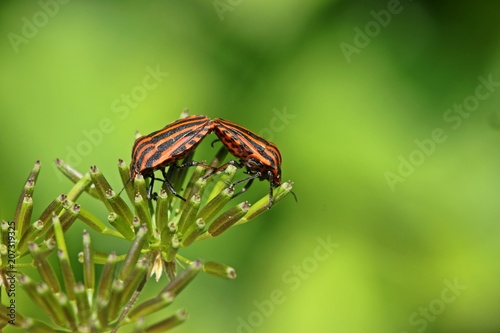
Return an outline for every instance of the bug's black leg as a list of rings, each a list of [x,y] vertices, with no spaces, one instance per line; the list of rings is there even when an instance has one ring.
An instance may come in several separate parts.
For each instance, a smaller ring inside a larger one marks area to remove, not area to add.
[[[235,188],[233,187],[243,182],[248,181],[245,185],[240,191],[232,195],[233,198],[245,192],[252,184],[255,178],[257,178],[261,175],[260,174],[259,172],[252,174],[248,177],[237,181],[231,184],[230,187],[231,188]]]
[[[238,168],[242,168],[244,165],[244,164],[235,160],[231,160],[221,166],[217,168],[216,167],[216,172],[223,170],[229,166],[230,165],[232,165]]]
[[[220,142],[220,139],[216,139],[212,141],[211,144],[212,149],[214,147],[214,143],[218,142],[219,140]]]
[[[202,162],[192,161],[191,161],[178,165],[174,164],[173,167],[178,168],[185,168],[193,166],[198,166],[198,165],[203,167],[207,167],[208,168],[209,166]]]
[[[252,184],[255,178],[246,178],[243,180],[248,180],[247,184],[238,192],[234,193],[232,197],[234,198],[234,197],[238,196],[246,191]],[[234,185],[235,185],[235,183],[231,184]]]
[[[268,207],[270,210],[273,204],[273,176],[272,172],[268,171],[268,179],[270,184],[269,199],[269,205]]]
[[[185,197],[184,199],[180,194],[178,194],[169,180],[167,176],[164,167],[161,171],[164,178],[164,180],[163,180],[167,187],[173,195],[179,198],[184,201],[186,201]]]
[[[160,178],[155,178],[154,175],[152,176],[147,177],[151,179],[151,180],[148,186],[147,197],[150,200],[156,200],[157,198],[157,193],[153,191],[154,186],[154,182],[155,180],[159,181],[164,182],[164,180]]]
[[[245,165],[235,160],[231,160],[221,166],[220,166],[216,168],[209,167],[212,168],[212,172],[209,173],[202,177],[204,178],[204,179],[226,168],[230,165],[232,165],[238,168],[241,168]],[[245,181],[244,179],[243,181]],[[239,182],[241,182],[240,180]]]
[[[154,198],[153,193],[153,187],[155,178],[154,176],[150,176],[151,180],[148,186],[147,197],[150,200]]]
[[[189,161],[191,162],[184,163],[178,166],[174,164],[173,166],[177,168],[185,168],[193,166],[200,166],[204,168],[209,169],[213,172],[209,173],[212,174],[217,168],[210,166],[204,163],[205,162]]]

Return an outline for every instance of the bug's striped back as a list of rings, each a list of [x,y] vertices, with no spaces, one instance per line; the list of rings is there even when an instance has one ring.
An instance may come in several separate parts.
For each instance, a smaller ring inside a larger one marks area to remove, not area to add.
[[[245,128],[229,121],[219,118],[213,119],[213,130],[218,137],[230,152],[236,157],[241,159],[249,171],[258,172],[262,173],[260,179],[268,179],[267,175],[269,171],[273,174],[273,186],[281,185],[281,155],[276,145],[268,141],[260,136]]]
[[[176,161],[184,157],[195,148],[203,139],[207,135],[213,130],[213,125],[211,121],[208,117],[200,115],[193,115],[173,122],[161,129],[139,138],[135,142],[132,151],[132,159],[130,169],[130,175],[133,180],[138,173],[145,175],[150,175],[157,169],[171,165]]]

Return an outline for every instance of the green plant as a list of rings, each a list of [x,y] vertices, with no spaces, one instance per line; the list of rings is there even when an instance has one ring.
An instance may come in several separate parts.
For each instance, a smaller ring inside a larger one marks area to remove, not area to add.
[[[202,178],[206,169],[197,166],[189,179],[183,195],[188,201],[182,202],[164,188],[160,189],[156,201],[146,200],[147,183],[141,175],[137,175],[133,183],[129,181],[129,167],[120,159],[118,169],[130,203],[126,203],[110,185],[96,165],[83,175],[62,160],[56,160],[57,168],[74,183],[69,192],[54,199],[37,219],[32,221],[33,195],[41,165],[36,162],[21,193],[13,221],[1,221],[0,251],[2,283],[7,290],[7,310],[18,284],[52,323],[48,323],[22,316],[16,307],[13,312],[0,311],[0,327],[13,324],[30,332],[117,332],[124,326],[127,332],[163,332],[180,324],[187,318],[187,312],[181,309],[162,321],[146,326],[144,317],[166,308],[200,271],[223,278],[232,279],[236,277],[235,270],[225,264],[188,259],[181,255],[182,250],[195,242],[214,237],[234,226],[246,223],[269,209],[267,194],[251,206],[247,201],[232,206],[230,200],[234,191],[229,187],[237,168],[230,166],[218,175]],[[78,261],[83,267],[83,277],[75,276],[74,269],[77,259],[69,257],[64,233],[78,220],[99,233],[99,238],[119,238],[131,242],[127,253],[101,253],[93,249],[91,236],[84,230],[82,238],[82,249]],[[135,304],[140,292],[153,274],[159,279],[164,272],[171,281],[154,297]],[[102,202],[110,212],[106,223],[77,203],[83,192]],[[175,188],[181,188],[187,177],[187,170],[170,167],[167,173]],[[274,204],[291,192],[292,184],[286,181],[274,193]],[[225,158],[227,151],[221,149],[210,164],[216,166]],[[56,256],[62,279],[58,278],[54,267],[47,261],[51,256]],[[23,272],[30,267],[38,271],[41,280],[37,281]],[[95,265],[103,265],[102,273],[96,277]],[[214,183],[208,195],[204,194],[210,181]],[[191,154],[183,162],[191,160]]]

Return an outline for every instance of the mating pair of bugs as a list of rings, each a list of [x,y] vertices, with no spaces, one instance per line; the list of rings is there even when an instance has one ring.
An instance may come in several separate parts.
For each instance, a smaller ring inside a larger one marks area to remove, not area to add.
[[[233,196],[240,194],[247,190],[255,179],[268,180],[270,184],[269,201],[269,209],[272,205],[273,189],[281,184],[281,156],[277,147],[257,134],[234,123],[218,118],[211,120],[207,116],[193,115],[176,121],[159,130],[138,138],[134,143],[130,168],[130,179],[133,180],[139,172],[146,178],[151,178],[148,190],[148,199],[152,198],[154,180],[162,180],[174,195],[185,201],[185,199],[176,192],[166,175],[165,167],[174,165],[181,168],[192,166],[200,166],[212,169],[212,174],[224,169],[229,165],[233,165],[237,167],[246,167],[249,177],[234,182],[231,187],[243,182],[248,181],[241,191]],[[176,165],[177,161],[183,158],[196,148],[201,141],[213,131],[230,153],[241,161],[232,160],[217,168],[209,166],[204,163],[192,161],[180,165]],[[154,174],[155,170],[161,170],[164,180],[155,178]]]

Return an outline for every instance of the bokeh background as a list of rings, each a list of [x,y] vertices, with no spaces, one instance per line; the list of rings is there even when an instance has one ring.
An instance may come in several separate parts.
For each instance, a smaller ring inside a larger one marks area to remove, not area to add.
[[[0,152],[0,217],[7,220],[13,217],[18,195],[35,160],[42,161],[42,170],[35,193],[35,215],[72,185],[53,168],[53,159],[60,157],[85,173],[91,164],[99,166],[115,187],[121,187],[115,165],[118,157],[129,161],[134,132],[149,133],[175,120],[186,106],[191,113],[230,119],[263,135],[280,146],[283,157],[283,178],[293,180],[299,204],[290,196],[256,220],[183,252],[187,257],[224,262],[236,268],[239,278],[230,282],[201,274],[161,316],[166,316],[185,306],[191,317],[174,332],[395,332],[500,332],[500,38],[499,2],[492,1],[312,1],[69,1],[43,0],[37,1],[3,1],[0,7]],[[258,182],[241,199],[253,201],[268,193],[268,183]],[[83,196],[79,203],[104,219],[107,214],[101,203]],[[67,236],[72,239],[70,251],[76,255],[80,249],[82,225],[74,225]],[[22,293],[18,297],[18,311],[39,318],[39,312]],[[127,244],[102,239],[94,245],[101,251],[124,251]],[[215,153],[208,138],[197,151],[196,159],[207,159]],[[144,294],[152,295],[167,282],[164,277],[157,286],[151,281]]]

